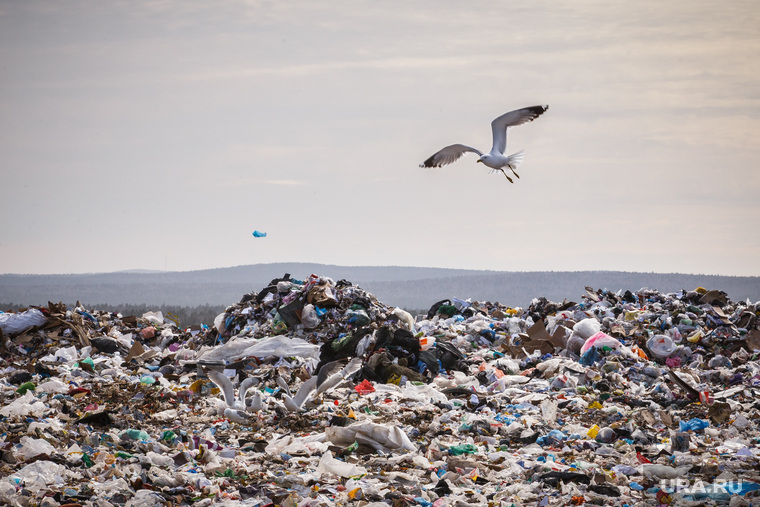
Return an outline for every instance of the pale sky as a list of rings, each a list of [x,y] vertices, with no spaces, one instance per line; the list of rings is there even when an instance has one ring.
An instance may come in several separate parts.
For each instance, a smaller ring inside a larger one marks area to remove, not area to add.
[[[756,1],[446,1],[77,1],[0,0],[0,164],[1,178],[0,273],[75,273],[146,269],[191,270],[270,262],[313,262],[343,265],[399,265],[518,271],[553,270],[611,270],[760,276],[760,4]],[[545,103],[550,109],[536,121],[509,130],[507,153],[526,150],[515,185],[478,163],[474,153],[438,170],[417,166],[444,145],[462,142],[488,152],[491,146],[490,120],[508,110]],[[253,238],[254,229],[269,233],[266,238]]]

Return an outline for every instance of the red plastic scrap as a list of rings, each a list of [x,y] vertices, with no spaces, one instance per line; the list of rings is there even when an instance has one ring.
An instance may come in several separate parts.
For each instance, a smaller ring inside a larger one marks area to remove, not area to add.
[[[658,503],[658,505],[669,505],[671,504],[673,500],[671,496],[663,490],[659,490],[656,495],[656,499]]]
[[[76,388],[71,388],[67,393],[67,395],[72,396],[78,394],[88,394],[92,392],[88,389],[81,387],[74,387]]]
[[[371,394],[369,393],[375,392],[375,389],[371,382],[366,379],[359,384],[354,388],[356,392],[362,395]]]

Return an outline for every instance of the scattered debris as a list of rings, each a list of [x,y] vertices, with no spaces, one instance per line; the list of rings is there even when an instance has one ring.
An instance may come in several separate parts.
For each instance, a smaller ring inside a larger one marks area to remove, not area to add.
[[[298,281],[286,275],[227,308],[210,327],[182,328],[178,319],[154,311],[137,317],[57,304],[0,315],[0,502],[9,505],[241,506],[414,505],[752,505],[760,491],[757,390],[760,386],[758,303],[732,302],[726,293],[701,289],[664,294],[651,290],[613,292],[588,288],[580,303],[535,298],[526,310],[496,303],[454,299],[434,303],[427,315],[417,317],[382,302],[350,282],[313,275]]]

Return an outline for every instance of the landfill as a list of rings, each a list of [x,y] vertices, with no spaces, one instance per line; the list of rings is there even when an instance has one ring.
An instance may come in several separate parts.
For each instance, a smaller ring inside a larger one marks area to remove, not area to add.
[[[760,303],[732,301],[726,293],[701,287],[668,294],[644,288],[634,292],[587,288],[577,302],[535,298],[527,308],[453,298],[437,302],[422,316],[384,303],[352,282],[314,275],[300,281],[286,274],[260,290],[245,295],[207,326],[183,327],[175,316],[154,312],[133,316],[56,303],[0,315],[0,504],[14,506],[309,506],[545,506],[760,505],[760,434],[758,424],[760,377]]]

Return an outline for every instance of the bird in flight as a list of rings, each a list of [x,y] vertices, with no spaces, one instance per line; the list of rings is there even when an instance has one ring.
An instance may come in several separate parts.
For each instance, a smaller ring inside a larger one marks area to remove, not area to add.
[[[322,366],[316,375],[304,382],[294,397],[285,394],[283,397],[285,407],[292,412],[298,412],[316,389],[317,396],[320,396],[354,374],[361,369],[363,361],[361,357],[355,357],[349,361],[341,360],[332,361]]]
[[[248,377],[240,384],[238,398],[235,398],[232,382],[220,371],[203,369],[207,376],[220,389],[226,405],[222,409],[222,415],[232,421],[242,424],[248,423],[251,417],[251,412],[258,412],[262,407],[261,393],[256,391],[253,401],[250,406],[247,405],[246,400],[248,390],[260,381],[254,377]]]
[[[511,170],[515,177],[520,177],[515,171],[525,157],[523,150],[508,156],[505,156],[507,131],[509,127],[518,126],[533,120],[548,110],[548,105],[537,105],[516,110],[503,114],[492,121],[491,126],[493,138],[493,144],[489,153],[484,154],[477,149],[463,144],[454,144],[443,148],[423,162],[419,167],[440,167],[454,162],[467,152],[473,152],[480,156],[478,161],[495,171],[501,171],[510,182],[515,183],[506,172],[505,168]]]

